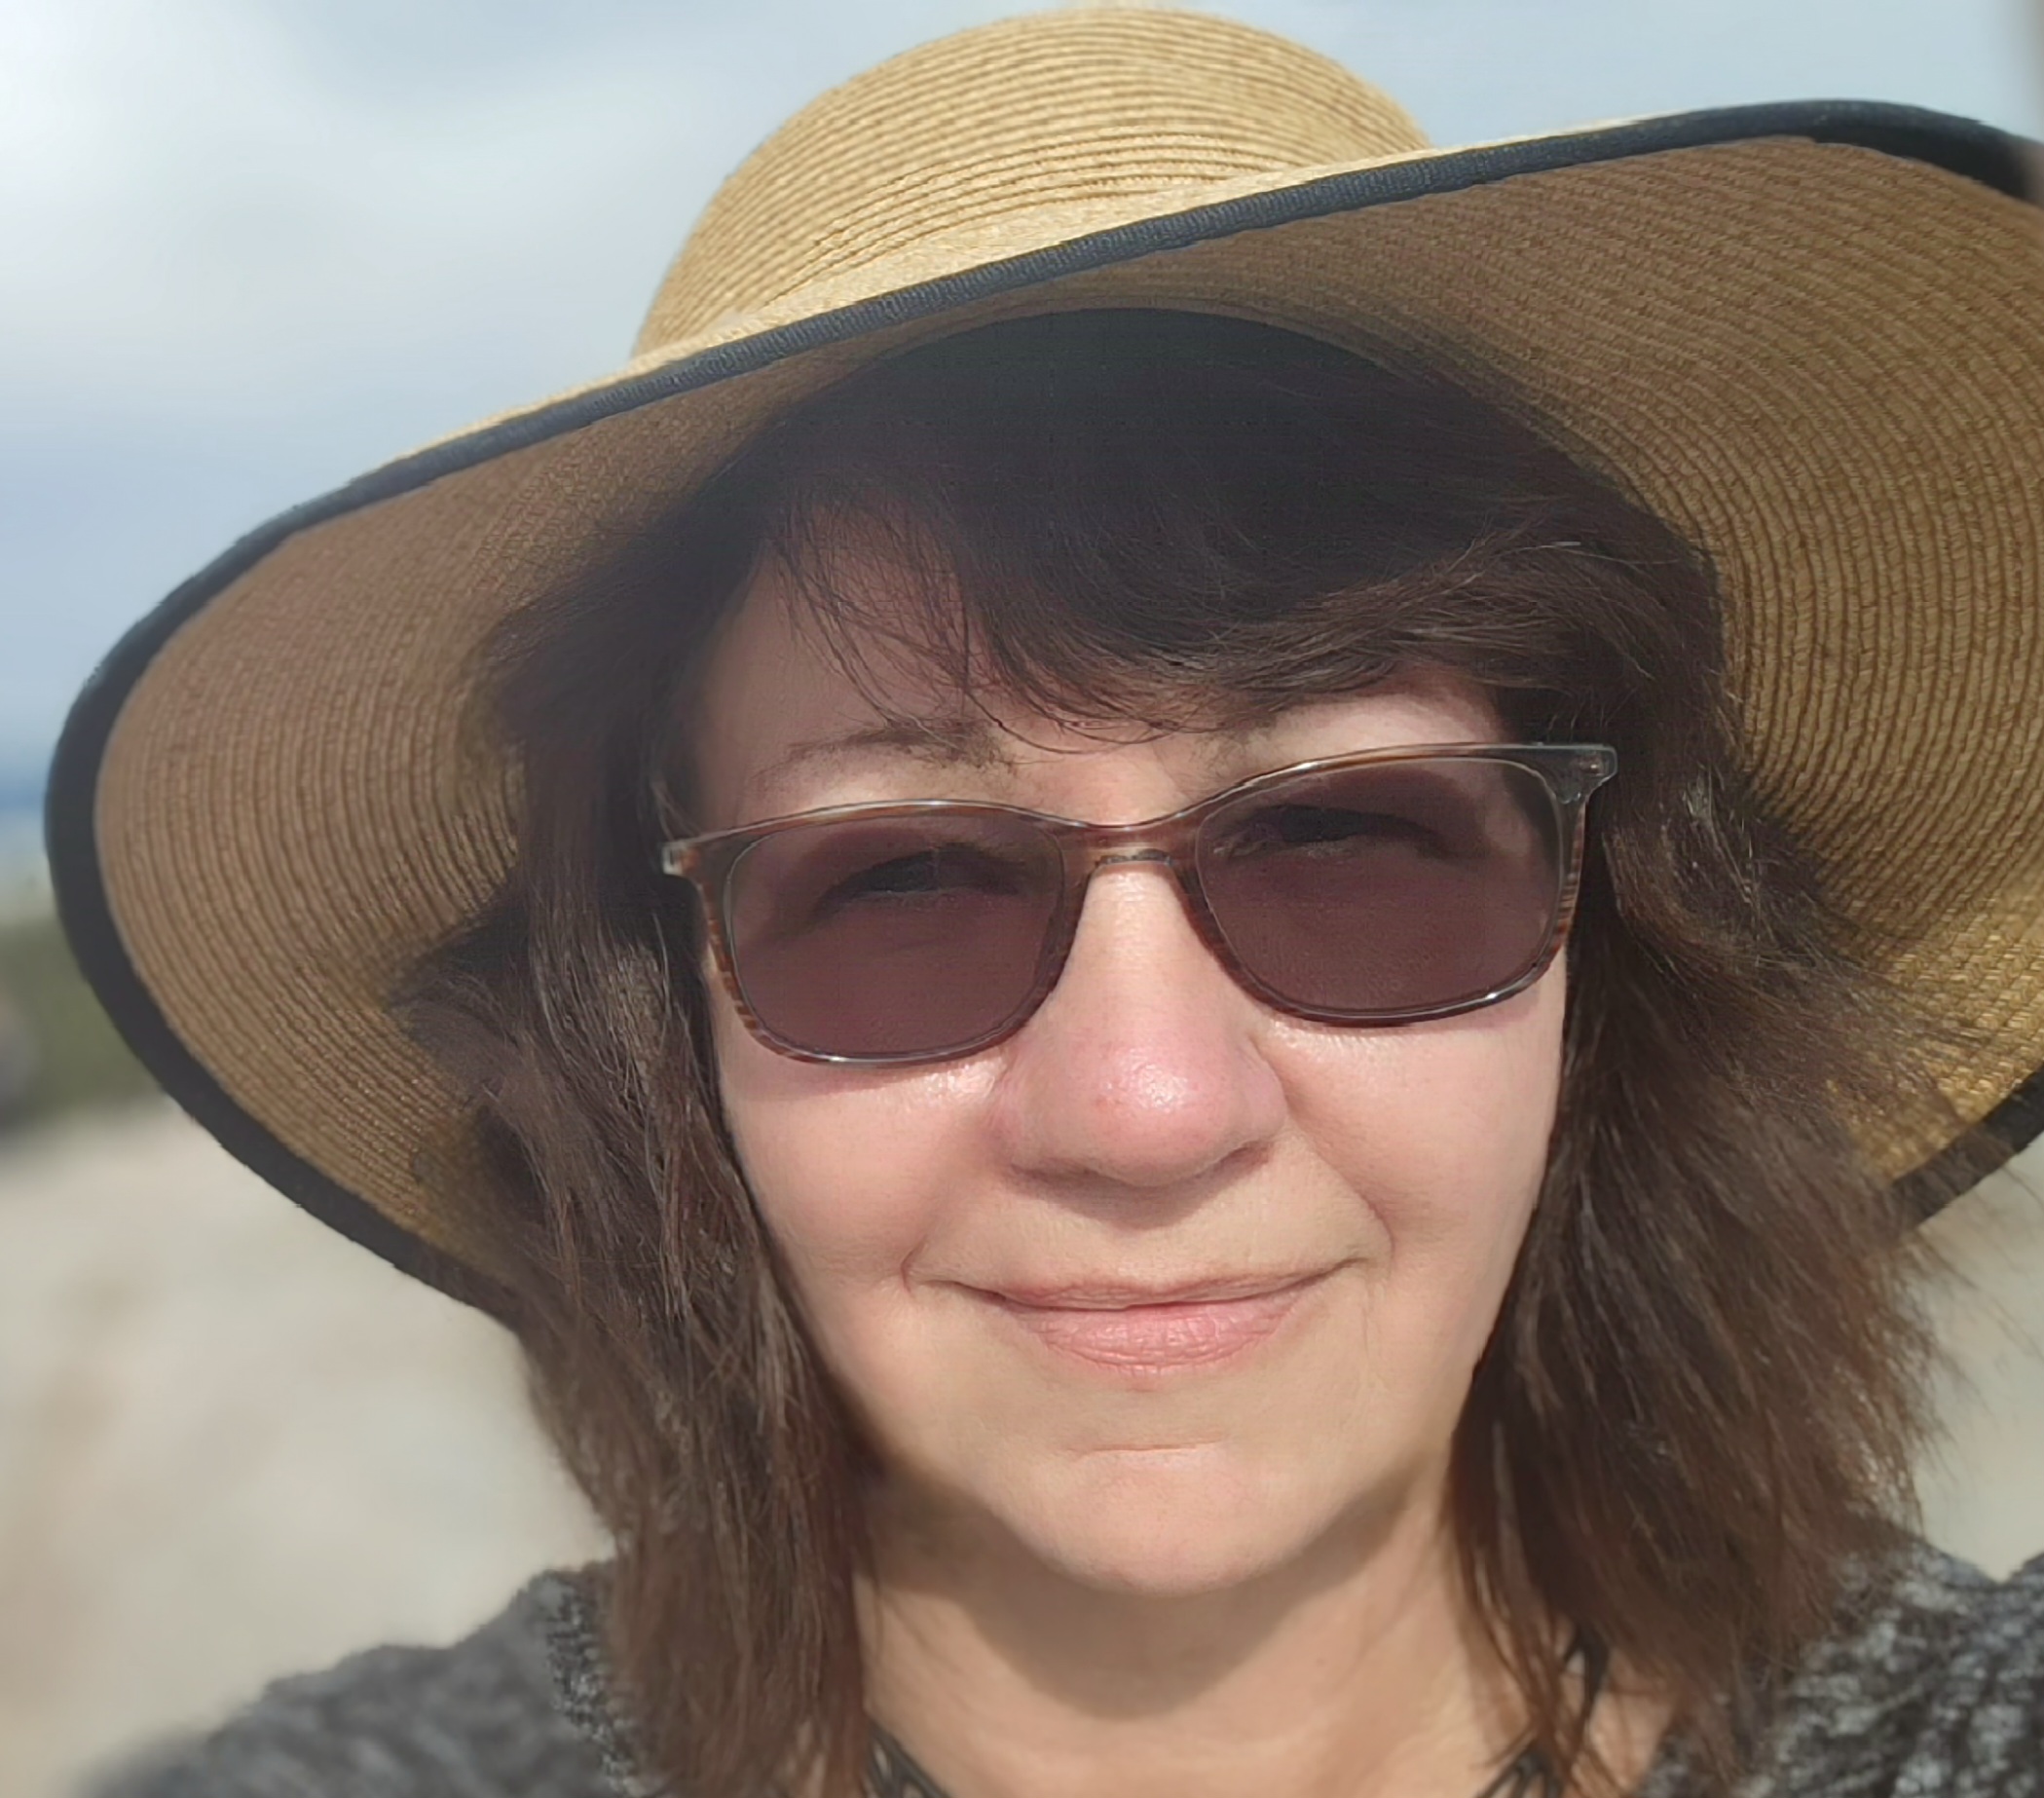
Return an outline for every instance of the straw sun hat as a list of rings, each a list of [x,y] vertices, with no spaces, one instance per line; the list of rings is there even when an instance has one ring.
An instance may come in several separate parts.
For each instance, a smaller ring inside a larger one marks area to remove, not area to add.
[[[1217,18],[1151,10],[1064,10],[973,30],[906,55],[819,98],[754,154],[715,196],[663,283],[622,371],[404,457],[259,529],[172,594],[118,646],[78,701],[57,753],[50,801],[54,879],[78,956],[125,1034],[168,1090],[233,1152],[309,1210],[416,1275],[488,1303],[491,1245],[462,1236],[433,1174],[461,1124],[449,1092],[383,1008],[395,977],[492,892],[512,852],[506,779],[462,730],[468,657],[506,611],[556,586],[697,482],[792,402],[902,347],[994,318],[1054,309],[1135,306],[1225,312],[1446,370],[1608,476],[1711,556],[1725,598],[1745,749],[1764,788],[1824,859],[1870,956],[1976,1038],[1939,1076],[1957,1112],[2009,1153],[2044,1128],[2044,236],[2023,194],[2025,145],[1985,127],[1886,104],[1791,103],[1654,119],[1469,148],[1434,151],[1395,102],[1314,54]],[[1898,1178],[1952,1152],[1950,1124],[1889,1120]]]

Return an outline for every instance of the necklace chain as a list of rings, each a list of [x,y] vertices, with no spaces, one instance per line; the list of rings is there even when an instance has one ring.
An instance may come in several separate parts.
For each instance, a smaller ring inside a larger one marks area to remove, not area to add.
[[[924,1771],[892,1736],[874,1725],[868,1779],[869,1798],[949,1798],[948,1794]],[[1564,1786],[1549,1761],[1537,1747],[1527,1747],[1508,1763],[1475,1798],[1562,1798]]]
[[[868,1775],[868,1798],[950,1798],[944,1788],[926,1772],[892,1734],[874,1722]],[[1567,1783],[1539,1745],[1530,1744],[1520,1749],[1473,1798],[1564,1798]],[[1605,1651],[1579,1632],[1572,1643],[1567,1658],[1570,1663],[1580,1663],[1583,1670],[1582,1726],[1584,1733],[1604,1683],[1609,1659]]]

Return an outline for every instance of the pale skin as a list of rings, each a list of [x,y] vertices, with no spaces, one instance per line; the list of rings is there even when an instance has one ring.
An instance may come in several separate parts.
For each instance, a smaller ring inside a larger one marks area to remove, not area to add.
[[[758,1042],[720,993],[713,1025],[725,1105],[757,1204],[781,1248],[816,1346],[875,1444],[874,1575],[862,1592],[872,1709],[958,1798],[1220,1798],[1274,1791],[1304,1798],[1469,1798],[1493,1773],[1522,1722],[1461,1592],[1441,1509],[1451,1437],[1534,1209],[1559,1093],[1564,964],[1512,999],[1459,1017],[1387,1030],[1315,1025],[1271,1010],[1233,982],[1197,937],[1165,872],[1134,863],[1096,875],[1059,985],[1017,1035],[959,1061],[883,1068],[801,1064]],[[1482,692],[1451,676],[1414,673],[1239,730],[1077,730],[997,702],[917,743],[880,729],[884,715],[959,720],[961,704],[905,658],[877,662],[855,683],[791,613],[786,573],[768,562],[723,629],[700,687],[694,746],[703,829],[863,800],[986,799],[1100,823],[1152,818],[1274,767],[1368,748],[1505,739]],[[1599,1741],[1627,1782],[1645,1768],[1658,1725],[1652,1700],[1622,1692],[1600,1711]],[[1099,1316],[1182,1299],[1195,1338],[1211,1300],[1213,1354],[1135,1326],[1125,1343]],[[889,569],[853,548],[842,564],[883,599]]]

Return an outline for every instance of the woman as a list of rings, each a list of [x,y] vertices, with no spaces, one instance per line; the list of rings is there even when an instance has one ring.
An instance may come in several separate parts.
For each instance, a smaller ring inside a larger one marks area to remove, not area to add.
[[[139,1049],[221,1140],[316,1214],[518,1330],[554,1438],[617,1539],[610,1566],[543,1580],[467,1644],[370,1656],[273,1693],[130,1792],[1289,1793],[2036,1791],[2044,1759],[2044,1561],[1998,1587],[1907,1533],[1926,1350],[1907,1225],[2037,1132],[2044,1000],[2034,457],[2044,446],[2044,272],[2013,145],[1985,130],[1877,107],[1707,115],[1460,154],[1427,152],[1390,101],[1292,46],[1205,17],[1067,11],[932,45],[823,98],[731,178],[674,267],[625,376],[400,462],[240,546],[121,649],[73,715],[52,801],[58,885],[82,956]]]

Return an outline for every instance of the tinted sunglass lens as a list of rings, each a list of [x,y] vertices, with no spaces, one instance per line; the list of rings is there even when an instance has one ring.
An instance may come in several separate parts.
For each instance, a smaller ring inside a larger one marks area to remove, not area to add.
[[[814,1054],[868,1059],[941,1055],[984,1041],[1016,1016],[1034,992],[1061,892],[1061,861],[1055,842],[1023,820],[970,813],[824,821],[761,838],[734,865],[725,886],[725,919],[740,989],[763,1030],[786,1045]]]
[[[1521,765],[1468,758],[1441,758],[1310,774],[1246,796],[1206,820],[1198,844],[1200,875],[1215,922],[1250,976],[1282,1002],[1321,1014],[1361,1018],[1443,1009],[1494,993],[1528,973],[1549,945],[1559,906],[1563,860],[1562,818],[1546,782]]]

